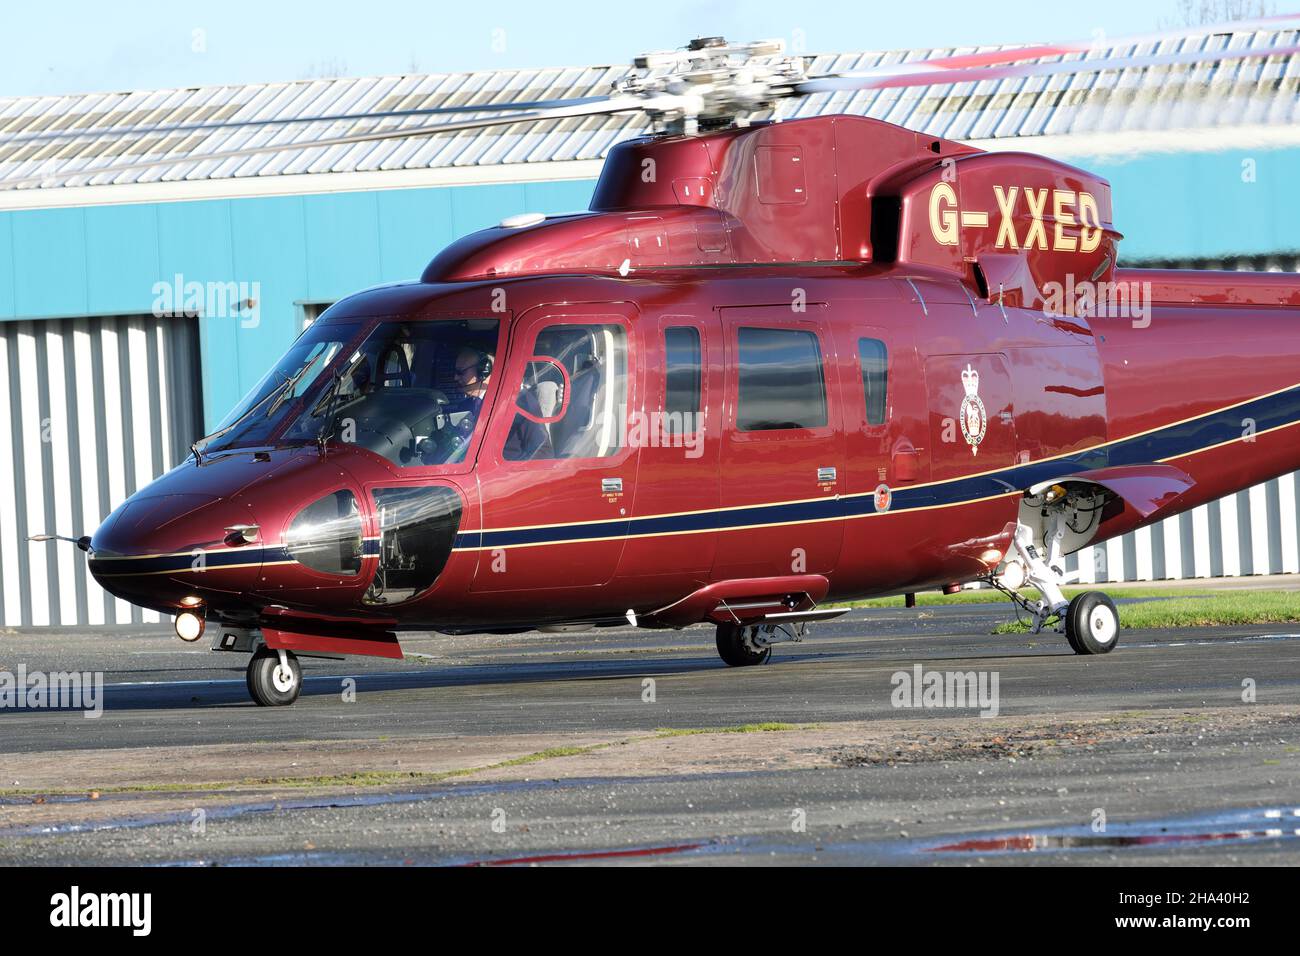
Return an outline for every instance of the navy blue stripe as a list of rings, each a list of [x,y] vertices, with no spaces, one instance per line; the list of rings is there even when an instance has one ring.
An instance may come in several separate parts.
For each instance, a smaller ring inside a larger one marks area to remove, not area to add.
[[[1300,421],[1300,385],[1283,392],[1134,437],[1056,459],[1015,466],[985,474],[959,478],[918,488],[900,487],[893,490],[890,512],[957,504],[1018,491],[1064,474],[1119,465],[1145,464],[1186,455],[1214,445],[1244,438],[1247,420],[1253,421],[1255,431],[1261,432]],[[661,515],[555,527],[459,532],[453,547],[464,550],[729,529],[754,525],[795,523],[858,517],[875,513],[874,495],[865,494],[679,515]],[[91,557],[100,573],[141,573],[187,569],[193,559],[187,555],[131,560]],[[207,566],[292,560],[285,548],[245,549],[207,553]],[[379,540],[366,540],[362,551],[367,555],[379,554]]]
[[[249,548],[231,550],[211,551],[193,555],[187,553],[135,559],[99,557],[92,555],[90,559],[96,573],[104,574],[142,574],[172,571],[189,571],[201,555],[205,569],[214,569],[236,565],[289,560],[288,552],[282,548]]]
[[[190,570],[198,555],[183,553],[145,558],[116,558],[91,555],[90,560],[94,565],[96,572],[103,574],[140,574]],[[205,568],[209,569],[257,563],[274,563],[295,560],[288,549],[282,546],[261,548],[248,547],[238,549],[203,552]],[[380,542],[376,539],[363,540],[363,556],[379,555]]]

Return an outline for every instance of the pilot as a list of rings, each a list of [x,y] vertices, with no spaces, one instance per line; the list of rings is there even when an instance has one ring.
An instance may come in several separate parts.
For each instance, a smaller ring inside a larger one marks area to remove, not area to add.
[[[471,412],[469,419],[471,431],[481,409],[488,385],[488,381],[493,370],[493,358],[491,354],[471,347],[464,347],[457,355],[454,370],[455,379],[462,392],[462,398],[448,406],[448,412],[467,411]]]
[[[462,460],[480,414],[494,364],[493,354],[466,346],[457,353],[453,372],[456,383],[461,391],[461,397],[443,407],[442,411],[449,422],[439,433],[435,448],[421,448],[421,456],[426,464],[452,463]]]

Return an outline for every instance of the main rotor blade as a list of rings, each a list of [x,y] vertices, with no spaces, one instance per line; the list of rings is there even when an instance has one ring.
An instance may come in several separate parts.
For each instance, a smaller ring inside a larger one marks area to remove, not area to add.
[[[1300,13],[1290,13],[1210,25],[1193,26],[1156,32],[1109,37],[1101,36],[1089,41],[1071,41],[1030,45],[1022,47],[942,57],[878,67],[849,74],[825,74],[826,78],[843,75],[864,76],[890,76],[934,69],[965,69],[998,65],[1073,53],[1084,53],[1127,46],[1227,33],[1275,29],[1286,23],[1300,24]],[[816,75],[810,81],[824,78]]]
[[[130,135],[162,135],[246,128],[407,118],[445,114],[486,113],[520,110],[548,109],[604,102],[610,98],[604,95],[563,100],[491,103],[404,110],[239,120],[225,120],[166,126],[84,127],[9,136],[0,131],[0,146],[90,138],[107,138]]]
[[[850,73],[823,76],[794,84],[794,92],[808,94],[836,91],[958,84],[1011,78],[1068,74],[1083,74],[1140,67],[1195,64],[1290,55],[1300,51],[1300,45],[1287,46],[1193,51],[1180,53],[1070,60],[1047,63],[1015,64],[984,68],[925,70],[903,73]]]
[[[299,141],[287,141],[220,151],[202,155],[188,154],[184,156],[71,170],[59,170],[0,182],[0,191],[38,184],[54,179],[64,180],[79,177],[94,178],[145,169],[193,163],[198,164],[290,150],[298,150],[384,140],[420,137],[496,126],[599,115],[643,111],[649,102],[676,101],[675,97],[646,98],[634,96],[609,98],[600,104],[584,104],[473,120],[401,127],[386,130]]]

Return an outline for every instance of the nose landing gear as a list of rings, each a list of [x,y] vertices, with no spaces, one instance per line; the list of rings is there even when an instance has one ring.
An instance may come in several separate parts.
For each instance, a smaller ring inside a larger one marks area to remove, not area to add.
[[[292,652],[261,647],[253,656],[249,663],[246,674],[246,682],[251,696],[259,706],[281,706],[292,704],[300,695],[302,684],[302,673],[300,664]]]

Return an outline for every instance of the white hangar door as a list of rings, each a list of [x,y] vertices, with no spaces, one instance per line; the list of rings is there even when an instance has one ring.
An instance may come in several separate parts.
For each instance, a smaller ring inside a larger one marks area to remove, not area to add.
[[[85,556],[69,542],[30,543],[27,536],[47,532],[76,536],[92,533],[117,503],[187,457],[189,445],[202,434],[202,392],[196,319],[145,315],[0,322],[0,446],[0,620],[7,626],[137,623],[159,620],[159,616],[108,596],[87,573]]]

